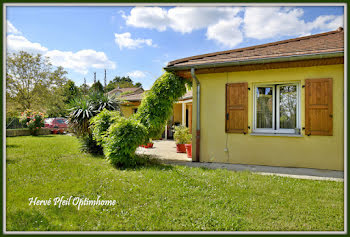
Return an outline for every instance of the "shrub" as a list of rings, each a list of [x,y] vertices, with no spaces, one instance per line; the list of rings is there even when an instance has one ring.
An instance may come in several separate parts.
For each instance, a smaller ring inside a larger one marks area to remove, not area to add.
[[[110,111],[106,109],[103,110],[97,115],[93,117],[90,121],[91,126],[90,126],[92,133],[93,137],[96,141],[98,145],[102,145],[105,136],[107,136],[107,131],[111,124],[118,121],[120,119],[121,115],[119,111]]]
[[[71,111],[68,117],[69,125],[70,128],[76,136],[80,137],[89,134],[89,120],[93,117],[94,113],[93,107],[88,97],[77,97],[70,101],[70,111]]]
[[[95,141],[92,135],[93,134],[87,134],[80,137],[79,138],[80,146],[80,150],[94,155],[103,155],[103,150],[102,146]]]
[[[166,123],[172,113],[173,103],[177,101],[186,91],[186,84],[190,82],[170,72],[166,72],[160,77],[159,77],[153,85],[150,91],[145,95],[137,112],[134,117],[141,122],[147,129],[149,138],[158,137],[162,133]]]
[[[175,126],[174,129],[174,138],[176,142],[176,144],[186,144],[191,142],[192,136],[189,132],[189,128],[186,127],[182,125],[178,126]]]
[[[21,113],[21,119],[20,119],[22,124],[25,124],[26,127],[28,127],[31,133],[31,135],[36,136],[38,135],[40,128],[44,126],[44,114],[40,112],[36,112],[31,110],[27,110]]]
[[[120,110],[120,101],[113,97],[106,96],[102,93],[95,92],[85,96],[81,96],[73,99],[70,103],[70,109],[71,111],[68,118],[70,128],[79,139],[82,145],[81,148],[82,151],[87,152],[94,154],[102,154],[101,138],[97,136],[97,141],[94,137],[90,128],[90,120],[99,113],[103,110]]]
[[[103,148],[104,146],[104,153],[109,162],[117,167],[123,167],[123,168],[136,166],[137,162],[135,158],[135,152],[138,146],[142,144],[146,141],[147,132],[145,126],[138,121],[133,118],[128,119],[124,117],[121,117],[111,125],[107,131],[108,135],[104,137]]]
[[[69,120],[70,127],[74,133],[78,136],[84,136],[91,133],[89,127],[90,123],[89,120],[100,112],[105,109],[107,110],[120,111],[120,101],[114,97],[107,96],[102,93],[92,93],[88,96],[84,96],[78,97],[70,101],[70,113],[68,118]]]

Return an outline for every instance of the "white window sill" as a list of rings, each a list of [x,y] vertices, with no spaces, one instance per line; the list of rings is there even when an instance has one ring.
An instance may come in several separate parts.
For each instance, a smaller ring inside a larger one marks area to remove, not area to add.
[[[285,137],[303,137],[303,135],[301,134],[297,134],[281,133],[262,133],[252,132],[254,133],[250,133],[250,135],[255,136],[270,136]]]

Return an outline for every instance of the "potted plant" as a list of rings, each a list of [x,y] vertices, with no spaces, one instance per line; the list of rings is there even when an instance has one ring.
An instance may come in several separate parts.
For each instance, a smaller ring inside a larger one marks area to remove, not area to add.
[[[145,147],[146,148],[152,148],[154,143],[153,144],[152,139],[149,139],[149,141]]]
[[[144,148],[152,148],[154,143],[153,144],[152,139],[150,139],[148,143],[141,145],[140,146]]]
[[[191,140],[191,135],[188,128],[182,125],[178,126],[175,126],[174,129],[174,138],[176,143],[177,149],[177,153],[186,153],[186,149],[185,144],[189,143]]]
[[[192,158],[192,144],[189,140],[188,144],[185,144],[186,151],[187,155],[188,158]],[[192,139],[192,135],[190,134],[191,135],[191,139]]]

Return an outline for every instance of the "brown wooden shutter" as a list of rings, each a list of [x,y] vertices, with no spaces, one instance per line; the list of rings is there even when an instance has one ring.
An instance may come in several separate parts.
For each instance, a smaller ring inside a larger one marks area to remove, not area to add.
[[[328,78],[324,79],[306,79],[305,82],[305,135],[319,135],[332,136],[333,132],[333,100],[332,79]]]
[[[226,118],[225,116],[226,123],[226,132],[229,133],[244,133],[244,134],[248,132],[248,83],[231,83],[226,85]]]

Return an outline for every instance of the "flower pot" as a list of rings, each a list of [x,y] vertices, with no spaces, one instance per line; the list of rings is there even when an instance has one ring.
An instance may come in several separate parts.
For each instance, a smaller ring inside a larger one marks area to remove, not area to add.
[[[146,148],[153,148],[153,143],[148,143]]]
[[[186,149],[185,144],[176,144],[177,151],[175,152],[180,153],[186,153]]]
[[[185,144],[186,152],[187,152],[187,156],[188,158],[192,158],[192,144]]]

